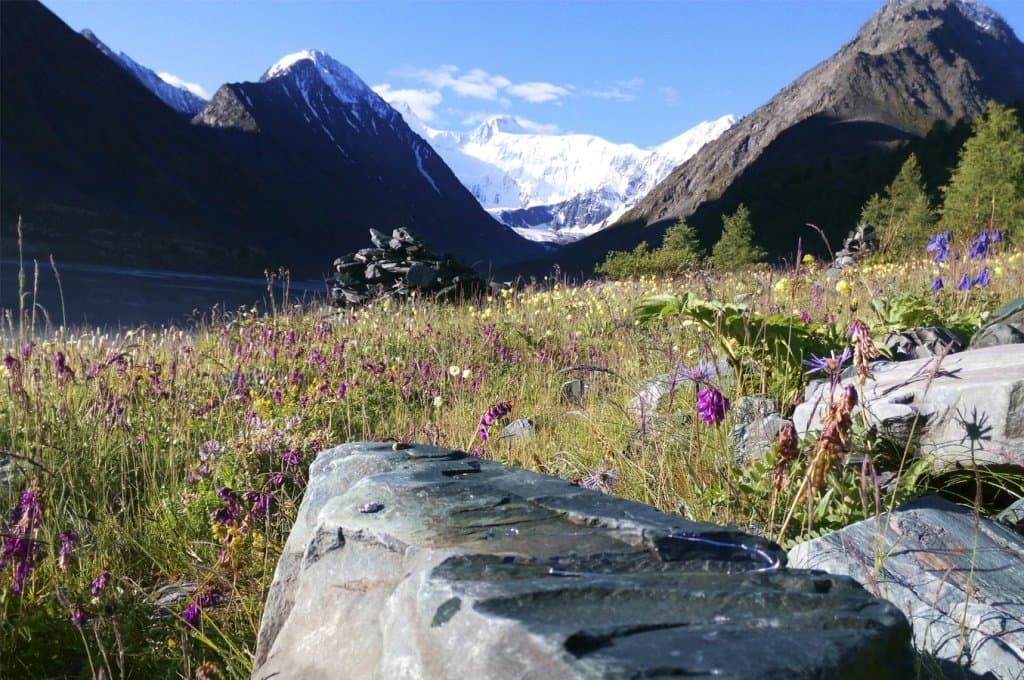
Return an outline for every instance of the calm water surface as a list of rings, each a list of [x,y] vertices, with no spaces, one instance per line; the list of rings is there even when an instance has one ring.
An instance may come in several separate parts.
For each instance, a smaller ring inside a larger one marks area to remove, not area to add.
[[[209,320],[212,314],[221,314],[255,306],[261,313],[272,309],[267,279],[197,274],[87,265],[58,265],[60,286],[49,262],[40,261],[38,270],[37,327],[45,325],[46,315],[53,326],[62,325],[61,291],[63,291],[63,315],[69,327],[86,325],[116,328],[175,324],[186,327],[201,319]],[[5,320],[8,311],[17,319],[19,305],[18,260],[0,259],[0,304]],[[323,281],[291,281],[288,286],[289,302],[325,303],[327,287]],[[25,287],[30,294],[26,301],[26,308],[31,305],[35,263],[25,260]],[[285,293],[283,283],[274,282],[274,304],[280,309]]]

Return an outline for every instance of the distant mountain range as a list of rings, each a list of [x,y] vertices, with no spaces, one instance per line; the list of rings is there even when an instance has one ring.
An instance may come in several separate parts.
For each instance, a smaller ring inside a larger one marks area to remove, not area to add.
[[[136,62],[129,56],[123,52],[115,52],[104,43],[90,30],[82,30],[81,35],[91,42],[105,55],[120,65],[149,90],[170,107],[191,118],[202,110],[207,105],[207,100],[184,87],[166,81],[152,70]]]
[[[483,269],[538,256],[540,249],[488,215],[431,148],[384,101],[349,70],[321,52],[299,52],[272,66],[258,83],[225,84],[191,121],[147,89],[146,78],[69,28],[38,2],[0,2],[0,89],[2,93],[0,179],[3,243],[11,244],[17,216],[25,217],[25,245],[32,256],[53,253],[57,260],[252,274],[284,264],[297,274],[313,275],[329,270],[335,257],[367,245],[367,229],[404,226],[442,252],[452,252]]]
[[[743,203],[750,209],[757,239],[777,258],[790,255],[805,236],[804,250],[821,248],[805,224],[816,223],[835,241],[855,224],[862,202],[890,181],[908,152],[920,154],[932,191],[943,181],[966,131],[964,121],[981,113],[989,99],[1008,104],[1024,101],[1024,46],[997,14],[972,0],[890,0],[849,43],[738,123],[728,116],[701,125],[652,150],[611,143],[589,135],[541,135],[513,117],[494,117],[469,133],[442,132],[392,108],[350,70],[323,52],[305,51],[284,57],[255,82],[225,84],[206,102],[101,43],[92,33],[76,34],[38,2],[0,2],[0,64],[3,104],[0,122],[0,229],[9,245],[18,215],[24,216],[27,252],[60,260],[252,274],[281,264],[306,274],[326,271],[335,256],[365,246],[367,228],[407,227],[438,250],[457,254],[482,269],[496,267],[504,273],[541,273],[557,263],[567,273],[588,273],[611,250],[630,249],[643,240],[657,247],[666,228],[682,216],[696,227],[705,247],[717,241],[722,216]],[[519,236],[559,243],[573,242],[553,250]]]
[[[940,148],[946,154],[936,162],[950,168],[955,162],[956,146],[946,143],[944,136],[959,122],[982,114],[989,99],[1005,104],[1024,103],[1024,45],[994,11],[972,0],[890,0],[835,55],[813,68],[673,170],[670,175],[615,224],[589,238],[566,247],[536,265],[541,269],[557,262],[567,271],[587,272],[611,250],[630,249],[642,240],[657,246],[666,228],[684,216],[697,228],[706,247],[720,235],[720,218],[744,202],[750,211],[757,238],[775,256],[792,256],[801,237],[806,249],[821,250],[821,242],[805,223],[817,223],[836,244],[856,223],[861,205],[890,181],[911,147],[930,155]]]
[[[560,243],[575,241],[596,232],[611,223],[641,199],[675,167],[690,157],[708,142],[718,137],[736,121],[731,115],[700,124],[669,141],[651,149],[641,149],[631,144],[616,144],[589,134],[542,134],[513,116],[492,116],[470,132],[444,131],[432,128],[415,116],[407,106],[396,106],[411,128],[427,140],[486,210],[527,239]]]

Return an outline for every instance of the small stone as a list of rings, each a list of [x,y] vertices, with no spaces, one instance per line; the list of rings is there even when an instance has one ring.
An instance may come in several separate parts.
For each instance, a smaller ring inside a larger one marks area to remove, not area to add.
[[[371,228],[369,231],[371,241],[376,248],[382,249],[387,248],[390,240],[387,235],[377,229]]]
[[[377,502],[370,502],[359,506],[358,511],[364,514],[371,514],[379,512],[384,509],[384,504]]]
[[[589,385],[584,379],[573,379],[563,383],[561,387],[561,395],[564,402],[576,405],[582,405],[587,395]]]
[[[525,418],[515,420],[511,422],[502,429],[499,435],[498,439],[521,439],[530,437],[535,432],[535,425],[532,419]]]

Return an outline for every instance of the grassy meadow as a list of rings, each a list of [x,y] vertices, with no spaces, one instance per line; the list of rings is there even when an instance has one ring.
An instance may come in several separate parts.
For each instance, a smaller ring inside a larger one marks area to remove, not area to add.
[[[931,483],[924,468],[878,438],[865,436],[870,423],[847,422],[840,442],[783,442],[763,460],[740,466],[730,448],[733,406],[745,395],[772,397],[787,415],[810,380],[836,369],[857,319],[876,341],[889,330],[936,323],[970,334],[1001,304],[1024,294],[1024,250],[997,243],[983,260],[951,256],[939,265],[922,249],[919,261],[866,263],[835,278],[811,258],[786,269],[761,268],[727,276],[708,272],[572,285],[548,279],[454,306],[425,300],[386,301],[355,311],[277,305],[270,315],[241,310],[192,327],[142,327],[128,330],[62,329],[33,324],[31,293],[22,295],[23,310],[7,310],[0,347],[4,362],[0,408],[0,520],[5,545],[0,572],[0,677],[249,677],[263,601],[306,484],[308,467],[320,451],[354,439],[428,442],[553,475],[695,519],[756,530],[786,545],[806,534],[836,528],[924,492]],[[663,374],[675,377],[655,419],[640,427],[629,405],[645,380]],[[881,491],[861,466],[842,465],[848,451],[899,472],[899,481]],[[529,439],[499,438],[501,427],[518,418],[531,418],[537,429]],[[566,403],[561,384],[579,377],[589,384],[582,404]]]

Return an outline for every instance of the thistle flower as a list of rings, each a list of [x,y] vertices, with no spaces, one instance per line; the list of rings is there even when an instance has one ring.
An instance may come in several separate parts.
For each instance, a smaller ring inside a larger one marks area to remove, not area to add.
[[[697,392],[696,402],[697,412],[707,425],[712,426],[716,426],[724,420],[725,415],[730,407],[730,400],[724,397],[720,390],[714,386],[710,386]]]
[[[681,365],[677,366],[674,376],[672,381],[674,385],[684,380],[688,380],[699,386],[707,382],[717,372],[717,367],[712,363],[701,360],[692,368],[688,368]]]
[[[838,357],[833,349],[828,357],[822,357],[812,354],[811,359],[802,361],[808,369],[805,374],[809,375],[818,372],[823,372],[829,376],[833,389],[838,383],[845,363],[851,359],[851,351],[850,347],[845,347],[842,353]]]
[[[599,491],[606,494],[611,494],[618,479],[618,472],[615,468],[607,466],[603,457],[597,467],[588,468],[589,475],[580,481],[579,485],[585,488]]]

